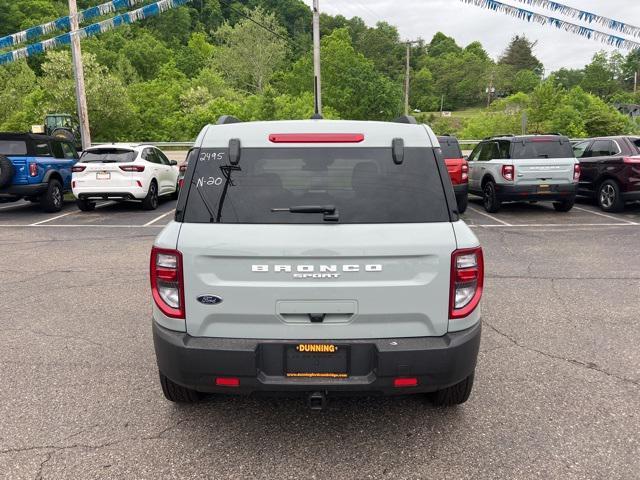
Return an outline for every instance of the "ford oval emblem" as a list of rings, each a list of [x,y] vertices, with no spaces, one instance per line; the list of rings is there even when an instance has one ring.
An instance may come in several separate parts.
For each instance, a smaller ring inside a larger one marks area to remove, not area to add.
[[[208,305],[216,305],[222,303],[223,299],[217,296],[213,295],[202,295],[197,298],[198,301],[203,304]]]

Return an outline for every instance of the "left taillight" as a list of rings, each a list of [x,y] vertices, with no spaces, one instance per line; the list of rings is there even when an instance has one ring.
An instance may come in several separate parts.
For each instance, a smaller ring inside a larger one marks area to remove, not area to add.
[[[468,162],[465,160],[461,168],[461,179],[463,183],[467,182],[468,180],[468,175],[469,169]]]
[[[29,166],[29,173],[31,177],[36,177],[38,174],[38,167],[36,163],[30,163]]]
[[[456,250],[452,253],[451,272],[450,301],[449,318],[454,319],[458,319],[466,317],[473,312],[478,305],[482,296],[484,277],[484,264],[482,248],[477,246],[477,248]]]
[[[514,165],[503,165],[501,171],[502,176],[505,180],[510,181],[514,181],[515,175],[515,169]]]
[[[579,182],[581,173],[581,168],[580,164],[575,164],[574,167],[574,173],[573,178],[574,182]]]
[[[86,169],[86,166],[73,166],[71,170],[75,173],[82,172]]]
[[[184,296],[184,286],[182,266],[182,256],[179,251],[152,247],[150,263],[150,276],[152,293],[156,306],[160,309],[162,313],[171,318],[185,319]]]

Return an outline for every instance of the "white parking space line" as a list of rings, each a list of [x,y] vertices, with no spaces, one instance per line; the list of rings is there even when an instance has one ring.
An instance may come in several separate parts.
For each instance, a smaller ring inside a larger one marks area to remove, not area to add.
[[[168,216],[175,213],[175,210],[171,210],[171,211],[165,213],[159,216],[143,225],[143,227],[147,227]]]
[[[0,207],[0,211],[1,210],[19,207],[23,207],[29,205],[31,205],[31,203],[12,203],[12,204]]]
[[[470,228],[539,228],[537,227],[547,228],[551,227],[559,229],[567,229],[585,227],[625,227],[640,226],[640,224],[634,223],[578,223],[574,224],[528,224],[506,225],[469,225]]]
[[[470,206],[469,205],[468,209],[491,219],[492,220],[501,224],[504,226],[512,226],[512,225],[506,222],[486,213],[479,210]]]
[[[37,226],[42,225],[49,222],[75,214],[79,213],[81,211],[78,209],[73,211],[69,212],[53,217],[46,219],[42,221],[31,224],[28,225],[30,226]],[[107,202],[96,206],[96,208],[99,208],[114,204],[116,203],[114,202]]]
[[[623,218],[616,217],[602,213],[575,206],[573,208],[577,210],[590,213],[599,216],[614,220],[621,222],[625,222],[627,224],[634,225],[638,225],[640,224],[625,219]]]

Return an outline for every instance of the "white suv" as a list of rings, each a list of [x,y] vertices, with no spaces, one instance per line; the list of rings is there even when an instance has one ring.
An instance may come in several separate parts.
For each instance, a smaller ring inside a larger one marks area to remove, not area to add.
[[[169,160],[159,149],[150,145],[136,145],[113,144],[93,147],[84,151],[79,161],[72,169],[72,191],[77,200],[78,207],[83,211],[92,211],[95,207],[95,200],[101,199],[110,200],[140,200],[144,209],[153,210],[157,208],[159,196],[171,195],[177,198],[179,173],[177,162]]]

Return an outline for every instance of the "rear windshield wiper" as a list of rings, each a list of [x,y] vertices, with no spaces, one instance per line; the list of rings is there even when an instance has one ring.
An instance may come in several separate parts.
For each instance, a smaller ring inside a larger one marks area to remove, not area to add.
[[[301,214],[324,214],[324,221],[331,221],[335,222],[339,221],[339,214],[335,206],[329,205],[323,206],[294,206],[286,208],[272,208],[271,211],[275,213],[280,212],[285,212]]]

